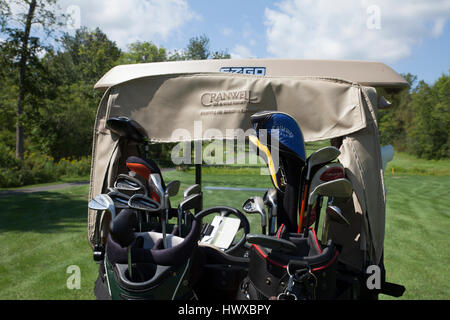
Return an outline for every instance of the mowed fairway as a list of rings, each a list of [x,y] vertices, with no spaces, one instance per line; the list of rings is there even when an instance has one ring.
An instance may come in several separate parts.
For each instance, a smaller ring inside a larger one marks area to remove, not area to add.
[[[87,239],[87,202],[88,186],[81,186],[62,190],[23,195],[0,197],[0,204],[3,209],[0,215],[0,299],[94,299],[93,288],[98,268],[92,259],[92,254]],[[386,177],[386,183],[388,187],[385,250],[385,260],[388,281],[405,285],[407,290],[402,299],[450,299],[449,265],[450,255],[449,243],[450,221],[450,210],[446,207],[449,200],[450,176],[431,176],[404,174],[398,175],[389,173]],[[262,188],[271,187],[270,177],[259,175],[259,168],[224,170],[218,169],[204,170],[203,186],[251,187]],[[244,200],[253,195],[263,195],[264,192],[204,190],[204,206],[227,205],[240,209]],[[182,181],[180,194],[172,200],[173,205],[177,205],[185,188],[194,182],[194,172],[169,171],[164,173],[166,181],[177,179]],[[68,290],[66,283],[71,274],[66,273],[68,266],[77,265],[81,271],[81,289]],[[253,232],[260,232],[259,216],[251,215],[250,219]],[[389,298],[381,295],[382,299]]]
[[[98,268],[92,259],[92,255],[87,236],[87,202],[88,186],[81,186],[55,191],[13,196],[0,197],[0,204],[3,209],[0,215],[0,266],[0,299],[93,299],[92,289]],[[66,273],[68,266],[79,266],[81,273],[81,289],[68,290],[66,283],[71,274]]]
[[[402,299],[450,299],[450,211],[448,206],[449,200],[450,176],[386,175],[386,184],[388,189],[387,200],[385,250],[385,261],[388,281],[405,285],[407,290]],[[391,298],[386,295],[381,298]]]

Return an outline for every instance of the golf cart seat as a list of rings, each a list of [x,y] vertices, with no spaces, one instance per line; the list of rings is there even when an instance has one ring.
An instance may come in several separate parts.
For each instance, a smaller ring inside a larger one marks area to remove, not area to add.
[[[193,217],[192,226],[190,231],[186,237],[182,238],[172,235],[167,235],[167,248],[162,247],[162,234],[157,232],[135,232],[135,240],[131,247],[131,254],[133,275],[131,280],[128,269],[128,250],[115,241],[112,236],[108,236],[106,248],[106,261],[109,278],[113,277],[115,281],[108,281],[117,287],[110,288],[113,296],[120,299],[159,299],[186,298],[190,291],[190,284],[196,281],[194,274],[198,273],[198,269],[192,266],[195,261],[192,257],[196,254],[197,242],[199,237],[200,225]],[[189,278],[189,285],[177,286],[183,281]],[[195,270],[192,274],[189,270]]]
[[[330,239],[326,245],[320,244],[312,227],[307,238],[299,234],[285,234],[284,238],[273,237],[273,244],[267,239],[250,239],[253,243],[250,248],[249,256],[250,260],[248,274],[241,285],[241,291],[237,299],[244,300],[263,300],[275,297],[282,299],[292,298],[313,300],[320,299],[334,299],[336,288],[335,269],[339,252]],[[256,242],[267,243],[271,248],[260,246]],[[287,288],[291,277],[294,282],[292,288]],[[281,243],[276,244],[277,240]],[[295,245],[296,250],[292,249]]]

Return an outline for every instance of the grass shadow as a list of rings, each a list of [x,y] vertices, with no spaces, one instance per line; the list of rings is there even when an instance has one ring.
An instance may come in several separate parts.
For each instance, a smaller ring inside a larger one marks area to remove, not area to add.
[[[12,195],[0,197],[0,205],[3,209],[0,214],[0,232],[15,231],[45,233],[59,232],[67,229],[79,227],[81,221],[85,220],[87,225],[87,203],[88,187],[84,186],[77,187],[59,190],[34,193],[29,193],[17,195]]]

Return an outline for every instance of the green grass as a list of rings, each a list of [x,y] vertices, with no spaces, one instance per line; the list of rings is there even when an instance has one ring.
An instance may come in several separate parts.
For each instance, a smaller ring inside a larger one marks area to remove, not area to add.
[[[12,188],[0,188],[0,191],[5,190],[19,190],[32,188],[36,187],[47,186],[51,185],[67,183],[85,181],[89,181],[90,177],[88,176],[78,176],[74,177],[62,177],[57,181],[45,183],[37,184],[30,185]]]
[[[394,159],[387,164],[386,170],[386,174],[397,174],[402,173],[418,175],[450,176],[450,159],[438,160],[432,160],[420,159],[411,155],[404,153],[399,152],[395,152]]]
[[[450,299],[450,269],[449,265],[450,257],[449,241],[450,237],[450,211],[448,207],[450,184],[450,176],[437,177],[433,176],[404,175],[402,176],[386,176],[386,185],[388,189],[387,199],[385,247],[385,263],[387,271],[387,280],[405,285],[407,290],[402,299]]]
[[[0,197],[0,205],[3,209],[0,215],[0,262],[0,299],[94,299],[92,290],[98,268],[93,262],[87,236],[87,186],[80,186],[56,191],[5,197]],[[66,282],[70,274],[65,273],[70,265],[79,265],[81,272],[81,290],[67,290]]]
[[[87,240],[87,202],[88,186],[78,186],[72,188],[35,194],[0,197],[0,205],[3,209],[0,215],[0,282],[0,299],[94,299],[93,288],[99,267],[92,261],[92,253]],[[450,176],[408,174],[407,168],[428,168],[426,173],[432,174],[433,167],[445,172],[449,170],[448,162],[444,161],[431,164],[397,154],[393,163],[406,170],[400,174],[395,170],[386,174],[387,198],[385,251],[385,263],[387,271],[387,280],[405,285],[407,290],[402,299],[450,299],[449,265],[450,251],[448,244],[450,225],[450,212],[447,207]],[[259,175],[259,168],[229,169],[203,168],[203,185],[237,187],[271,187],[270,177]],[[252,195],[262,195],[263,192],[227,191],[204,190],[204,206],[226,205],[241,209],[243,202]],[[195,182],[194,171],[170,171],[163,174],[167,181],[176,179],[181,181],[181,189],[178,196],[173,199],[172,204],[178,203],[185,188]],[[66,283],[69,276],[66,271],[72,264],[81,268],[81,290],[67,290]],[[249,216],[253,231],[259,232],[259,217]],[[380,296],[384,300],[390,297]]]

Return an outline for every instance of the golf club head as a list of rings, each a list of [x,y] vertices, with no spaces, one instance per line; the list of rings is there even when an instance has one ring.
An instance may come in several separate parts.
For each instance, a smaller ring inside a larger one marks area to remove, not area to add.
[[[310,180],[310,174],[313,167],[318,165],[323,164],[330,162],[334,160],[340,155],[340,151],[336,147],[330,146],[326,146],[316,151],[309,156],[307,160],[308,169],[307,176],[307,180]]]
[[[193,194],[184,199],[179,205],[179,208],[181,212],[192,210],[195,210],[200,208],[202,204],[202,195],[200,194]]]
[[[258,155],[263,158],[267,165],[273,185],[277,189],[284,192],[292,186],[297,185],[297,173],[293,171],[299,170],[305,165],[306,155],[303,134],[296,120],[288,114],[276,111],[262,111],[251,115],[250,119],[253,127],[257,135],[250,135],[249,140],[254,147],[258,150]],[[295,189],[293,193],[297,193]]]
[[[116,216],[115,205],[112,199],[106,194],[102,194],[98,195],[89,202],[88,207],[93,210],[100,211],[109,211],[113,219]]]
[[[126,117],[119,117],[115,118],[111,118],[106,121],[106,127],[113,132],[121,137],[125,138],[141,143],[145,141],[147,134],[143,128],[135,121]]]
[[[158,195],[161,198],[159,199],[163,199],[164,195],[164,190],[162,184],[162,179],[160,174],[156,173],[152,173],[149,177],[149,183],[150,185]]]
[[[273,215],[276,216],[277,197],[277,190],[274,188],[269,188],[266,192],[264,196],[264,204],[273,208],[274,210],[274,211]]]
[[[315,172],[311,180],[310,186],[309,190],[314,190],[317,186],[325,182],[326,182],[343,178],[345,178],[345,171],[343,165],[339,163],[331,163],[323,166],[318,170]]]
[[[343,216],[341,211],[339,207],[335,206],[328,206],[326,209],[326,214],[328,219],[335,222],[340,224],[344,224],[348,226],[350,226],[350,224],[348,220]]]
[[[166,188],[165,193],[168,197],[171,197],[177,195],[180,187],[180,181],[176,180],[175,180],[167,184]]]
[[[187,188],[184,193],[184,198],[186,198],[192,195],[196,194],[200,194],[202,192],[201,187],[199,184],[194,184]]]
[[[152,173],[156,173],[160,174],[161,172],[156,162],[150,159],[146,159],[135,156],[131,156],[127,158],[126,163],[127,168],[132,172],[133,172],[142,177],[147,181],[149,179],[149,175]]]
[[[161,205],[146,195],[136,194],[131,197],[128,202],[128,206],[133,209],[149,212],[157,212],[161,209]]]
[[[264,207],[264,201],[261,197],[257,196],[254,196],[250,198],[243,204],[243,211],[244,211],[249,214],[258,213],[261,215],[261,226],[264,227],[266,226],[266,213]]]
[[[114,184],[114,188],[117,190],[123,191],[138,192],[143,194],[147,194],[148,192],[147,188],[144,185],[141,181],[134,177],[124,174],[119,174]]]
[[[334,180],[327,182],[323,183],[319,185],[310,193],[308,203],[313,205],[318,195],[324,196],[342,198],[346,198],[351,197],[353,190],[351,183],[348,179],[343,178],[341,179]]]
[[[127,195],[117,191],[112,191],[108,193],[108,195],[113,201],[116,208],[117,209],[124,209],[129,207],[128,204],[129,198],[131,198]]]

